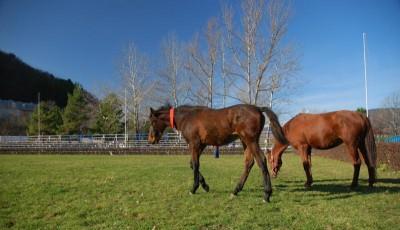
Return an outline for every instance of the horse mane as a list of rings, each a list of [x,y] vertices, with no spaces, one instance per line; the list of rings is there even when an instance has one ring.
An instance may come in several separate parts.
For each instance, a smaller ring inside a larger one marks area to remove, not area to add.
[[[194,105],[190,105],[187,104],[179,106],[175,109],[182,111],[193,111],[193,112],[204,109],[209,109],[208,107],[204,106]],[[174,107],[168,102],[158,108],[153,112],[157,113],[161,113],[166,111],[170,111],[169,110]]]
[[[157,112],[168,110],[173,107],[172,106],[168,101],[167,103],[166,103],[155,110]]]
[[[178,106],[179,109],[191,110],[204,109],[209,108],[205,106],[195,105],[190,105],[186,104],[184,105]]]

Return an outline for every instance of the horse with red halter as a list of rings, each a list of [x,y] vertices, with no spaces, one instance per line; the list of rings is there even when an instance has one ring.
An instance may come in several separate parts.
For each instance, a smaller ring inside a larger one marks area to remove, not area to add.
[[[239,138],[243,145],[245,152],[245,169],[233,193],[236,196],[242,189],[252,167],[255,159],[262,172],[264,185],[264,200],[269,202],[272,191],[271,181],[267,166],[266,159],[259,146],[259,138],[265,123],[265,118],[262,112],[266,113],[271,122],[272,132],[275,138],[282,143],[287,143],[284,136],[276,114],[268,108],[242,104],[220,109],[211,109],[207,107],[199,106],[181,106],[174,108],[167,106],[162,107],[156,110],[150,108],[150,127],[148,139],[149,143],[153,144],[158,143],[164,130],[169,126],[180,131],[188,144],[191,155],[190,167],[194,170],[194,183],[190,193],[194,194],[198,188],[200,183],[205,191],[209,192],[209,187],[199,169],[200,165],[199,159],[202,152],[207,145],[219,146],[227,144]]]
[[[276,177],[282,164],[281,156],[286,148],[290,145],[298,152],[302,160],[307,179],[305,183],[305,187],[309,187],[313,184],[313,179],[311,171],[311,152],[312,148],[319,149],[329,149],[337,146],[343,143],[346,145],[347,151],[353,161],[354,171],[351,187],[356,187],[358,183],[359,174],[361,162],[358,151],[360,151],[368,168],[369,176],[369,185],[371,188],[376,180],[376,160],[377,158],[375,141],[373,131],[369,119],[364,115],[360,113],[351,111],[338,111],[329,113],[315,114],[299,114],[286,123],[283,127],[283,130],[288,143],[283,143],[276,139],[274,145],[269,156],[269,161],[273,176]]]

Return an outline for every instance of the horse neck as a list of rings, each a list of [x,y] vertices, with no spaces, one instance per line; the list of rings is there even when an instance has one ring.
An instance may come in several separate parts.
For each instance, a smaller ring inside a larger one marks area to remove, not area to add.
[[[187,115],[191,113],[191,111],[188,111],[184,109],[177,107],[179,108],[175,109],[174,116],[174,125],[176,130],[181,131],[182,131],[183,127],[183,121]]]
[[[274,158],[280,159],[284,151],[289,145],[287,144],[283,144],[279,142],[275,139],[275,143],[271,154],[272,154]]]
[[[205,109],[207,109],[207,107],[201,106],[181,106],[174,109],[174,115],[175,129],[182,132],[185,127],[185,125],[184,120],[191,116],[192,116],[196,113]],[[168,118],[169,120],[169,116],[168,114]]]
[[[185,111],[183,111],[176,109],[174,111],[174,128],[180,131],[181,131],[180,129],[181,119],[182,121],[184,114],[185,116],[187,112]],[[159,117],[159,118],[167,127],[171,127],[170,118],[170,110],[164,110],[160,112],[161,114]]]
[[[166,126],[167,124],[167,127],[170,127],[170,123],[169,110],[166,110],[158,112],[161,114],[158,117],[158,119],[162,121]]]

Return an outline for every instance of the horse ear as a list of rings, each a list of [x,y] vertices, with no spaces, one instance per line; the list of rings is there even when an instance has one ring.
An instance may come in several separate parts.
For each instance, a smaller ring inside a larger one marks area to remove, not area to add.
[[[151,106],[150,108],[150,113],[151,115],[154,114],[154,110]]]

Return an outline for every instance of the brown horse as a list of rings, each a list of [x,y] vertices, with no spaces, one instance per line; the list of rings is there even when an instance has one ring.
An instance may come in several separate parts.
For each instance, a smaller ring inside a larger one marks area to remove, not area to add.
[[[202,152],[207,145],[219,146],[227,144],[239,138],[243,145],[245,152],[245,169],[233,193],[235,196],[241,191],[252,167],[255,159],[262,172],[264,181],[264,200],[269,202],[269,199],[272,193],[272,189],[265,156],[260,149],[259,143],[259,138],[265,122],[265,118],[262,113],[265,112],[270,120],[273,134],[281,143],[285,143],[286,141],[277,117],[273,111],[266,107],[258,107],[250,105],[236,105],[222,109],[212,109],[200,106],[181,106],[174,108],[168,106],[162,107],[156,110],[150,109],[150,127],[148,141],[153,144],[158,143],[166,127],[170,126],[180,131],[189,145],[191,153],[191,159],[190,166],[193,170],[194,174],[194,183],[190,193],[194,194],[198,188],[200,183],[204,190],[208,192],[209,187],[199,170],[200,165],[199,158]]]
[[[353,162],[354,168],[354,172],[351,187],[357,187],[361,162],[358,151],[360,151],[368,168],[369,176],[369,186],[372,187],[375,181],[376,153],[376,149],[373,131],[369,120],[366,116],[360,113],[351,111],[338,111],[329,113],[315,114],[299,114],[286,123],[283,127],[284,134],[289,143],[283,143],[276,139],[269,158],[272,174],[275,178],[282,164],[281,156],[285,149],[290,145],[297,150],[302,160],[307,179],[304,186],[310,187],[313,182],[311,171],[311,149],[329,149],[345,143],[348,152]]]

